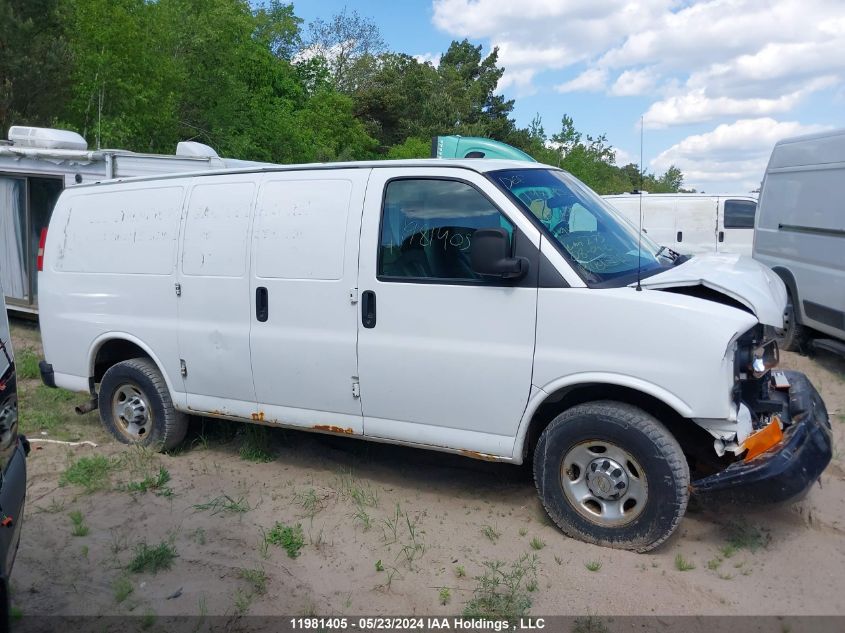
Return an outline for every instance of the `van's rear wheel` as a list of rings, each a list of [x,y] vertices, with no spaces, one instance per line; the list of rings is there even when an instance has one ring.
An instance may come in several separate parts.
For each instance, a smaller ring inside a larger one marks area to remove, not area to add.
[[[557,416],[540,436],[534,454],[534,477],[540,499],[552,519],[569,536],[600,545],[644,552],[656,548],[674,532],[685,511],[689,496],[689,469],[678,442],[656,419],[636,407],[619,402],[601,401],[576,406]]]
[[[118,363],[107,370],[101,382],[98,397],[98,406],[103,424],[122,443],[152,447],[162,451],[173,449],[184,439],[188,424],[187,416],[175,409],[167,386],[159,370],[150,359],[137,358]]]

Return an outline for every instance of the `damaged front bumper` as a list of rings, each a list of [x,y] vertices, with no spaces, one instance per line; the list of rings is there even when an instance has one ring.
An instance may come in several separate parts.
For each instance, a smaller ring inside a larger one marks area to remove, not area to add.
[[[691,482],[692,492],[702,498],[718,495],[718,499],[727,499],[739,503],[779,503],[797,500],[802,497],[819,477],[832,458],[832,436],[828,414],[820,395],[803,373],[790,371],[782,371],[789,382],[788,395],[784,394],[783,411],[778,415],[784,424],[783,438],[778,445],[749,461],[738,461],[719,472]]]

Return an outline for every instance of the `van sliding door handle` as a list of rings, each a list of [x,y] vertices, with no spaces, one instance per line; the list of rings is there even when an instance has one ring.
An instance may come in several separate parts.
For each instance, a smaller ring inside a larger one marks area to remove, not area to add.
[[[256,317],[259,322],[265,322],[268,320],[269,312],[268,291],[266,287],[256,287]]]
[[[725,238],[724,231],[719,231],[718,238],[719,243],[724,242],[724,236]]]
[[[676,241],[678,242],[682,242],[683,240],[683,235],[682,231],[679,231],[678,230],[676,238],[677,237]]]
[[[362,319],[362,326],[369,329],[376,326],[376,296],[374,291],[366,291],[362,293],[361,301]]]

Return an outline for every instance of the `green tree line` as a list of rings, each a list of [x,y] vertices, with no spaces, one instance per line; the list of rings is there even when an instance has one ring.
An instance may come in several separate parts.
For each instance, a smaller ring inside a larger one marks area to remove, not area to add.
[[[431,136],[453,134],[488,137],[514,145],[542,162],[565,168],[602,194],[641,188],[655,192],[679,191],[683,183],[682,173],[673,166],[663,175],[641,174],[636,164],[617,166],[615,153],[604,135],[595,138],[578,132],[571,118],[563,114],[559,131],[547,136],[539,117],[521,129],[512,116],[514,103],[495,91],[503,72],[496,48],[487,54],[467,40],[453,41],[435,64],[387,49],[374,22],[350,10],[305,25],[291,4],[270,0],[260,4],[242,0],[0,0],[0,124],[5,132],[12,123],[62,127],[80,132],[92,147],[118,147],[140,152],[171,153],[179,140],[195,140],[211,145],[223,156],[280,163],[418,157],[429,156]]]

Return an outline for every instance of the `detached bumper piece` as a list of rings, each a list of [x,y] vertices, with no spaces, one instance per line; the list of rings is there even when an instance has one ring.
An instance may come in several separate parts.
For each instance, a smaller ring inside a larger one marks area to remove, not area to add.
[[[783,371],[790,384],[787,400],[779,417],[784,422],[783,439],[777,446],[750,460],[733,463],[724,470],[693,482],[692,492],[705,499],[710,497],[740,503],[782,503],[797,500],[804,496],[832,459],[832,435],[828,414],[822,399],[805,375],[799,372]]]
[[[52,388],[56,388],[54,372],[52,365],[43,360],[39,361],[39,369],[41,376],[42,381],[45,386]]]

